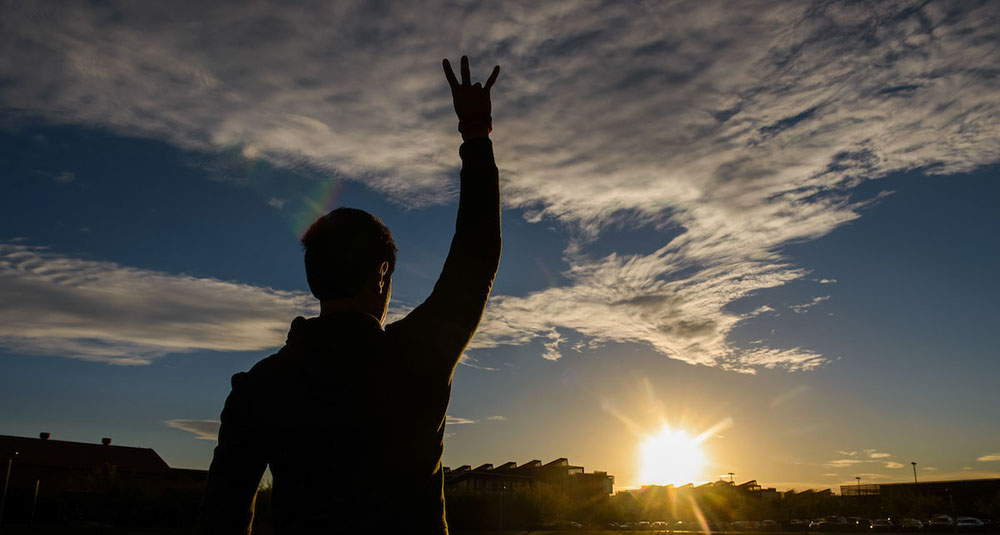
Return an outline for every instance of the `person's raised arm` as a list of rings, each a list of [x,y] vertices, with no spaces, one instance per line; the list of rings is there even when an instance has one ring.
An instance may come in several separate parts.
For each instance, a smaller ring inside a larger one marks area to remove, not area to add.
[[[484,85],[471,83],[468,58],[463,55],[460,68],[461,81],[457,80],[447,59],[443,63],[446,78],[451,88],[454,105],[464,143],[460,148],[462,163],[459,206],[455,234],[442,272],[429,298],[403,319],[386,327],[386,331],[402,337],[411,348],[418,365],[447,371],[449,377],[479,323],[497,270],[501,247],[499,179],[489,135],[492,131],[490,91],[500,72],[500,67],[496,66]]]

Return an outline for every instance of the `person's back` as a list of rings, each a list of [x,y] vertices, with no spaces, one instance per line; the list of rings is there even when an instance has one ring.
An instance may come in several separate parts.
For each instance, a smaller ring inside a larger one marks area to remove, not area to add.
[[[391,275],[395,260],[395,244],[381,222],[358,210],[338,209],[316,222],[303,239],[310,287],[321,301],[320,317],[294,319],[285,347],[244,373],[235,374],[222,416],[222,425],[206,491],[202,530],[211,533],[246,533],[252,521],[254,494],[264,468],[269,465],[274,479],[272,501],[276,531],[286,533],[353,533],[381,525],[416,533],[446,533],[441,466],[445,422],[453,370],[479,322],[499,261],[500,239],[498,176],[492,153],[489,90],[499,71],[496,67],[485,87],[469,84],[467,59],[463,57],[461,85],[445,63],[463,133],[461,194],[456,232],[444,269],[430,297],[400,321],[382,327],[391,288]],[[372,258],[346,268],[340,260],[346,255]],[[341,251],[329,254],[331,242]],[[345,291],[343,280],[355,280]]]
[[[448,404],[449,386],[445,373],[433,373],[407,350],[407,343],[382,330],[374,318],[363,314],[343,312],[309,320],[299,319],[293,325],[287,346],[278,354],[267,359],[236,380],[248,391],[250,410],[259,429],[257,433],[276,483],[272,499],[276,523],[285,527],[324,528],[393,520],[432,526],[442,520],[439,461],[442,447],[443,415]]]

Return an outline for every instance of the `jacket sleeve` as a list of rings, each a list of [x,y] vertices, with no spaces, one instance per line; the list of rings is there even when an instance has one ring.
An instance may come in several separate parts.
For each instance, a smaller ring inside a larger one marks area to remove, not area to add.
[[[254,430],[250,407],[249,377],[247,373],[238,373],[232,377],[232,390],[226,401],[222,414],[217,447],[209,470],[202,510],[200,532],[218,534],[250,534],[252,525],[256,492],[267,463],[260,441],[260,437]]]
[[[455,233],[441,274],[431,294],[426,300],[403,319],[386,327],[387,333],[400,338],[418,360],[416,366],[448,371],[449,378],[478,325],[487,301],[498,266],[501,249],[500,200],[498,170],[494,160],[492,143],[487,137],[467,141],[460,148],[462,163],[459,205]]]

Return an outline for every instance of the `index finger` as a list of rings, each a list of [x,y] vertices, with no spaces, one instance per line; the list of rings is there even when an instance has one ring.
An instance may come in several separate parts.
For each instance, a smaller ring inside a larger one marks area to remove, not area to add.
[[[489,91],[494,84],[500,72],[500,66],[496,65],[493,70],[490,76],[484,86],[485,91]]]
[[[448,59],[443,59],[443,67],[447,81],[453,90],[458,84],[458,82],[453,71]]]

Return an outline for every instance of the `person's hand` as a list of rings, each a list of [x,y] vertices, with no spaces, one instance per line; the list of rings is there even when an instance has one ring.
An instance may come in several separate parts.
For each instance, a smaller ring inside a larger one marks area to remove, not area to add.
[[[487,137],[492,131],[492,125],[490,91],[500,72],[499,65],[495,66],[484,86],[479,83],[470,84],[469,60],[467,56],[461,56],[461,83],[457,80],[448,60],[443,59],[443,66],[446,78],[451,88],[455,110],[459,120],[459,130],[465,140],[477,137]]]

